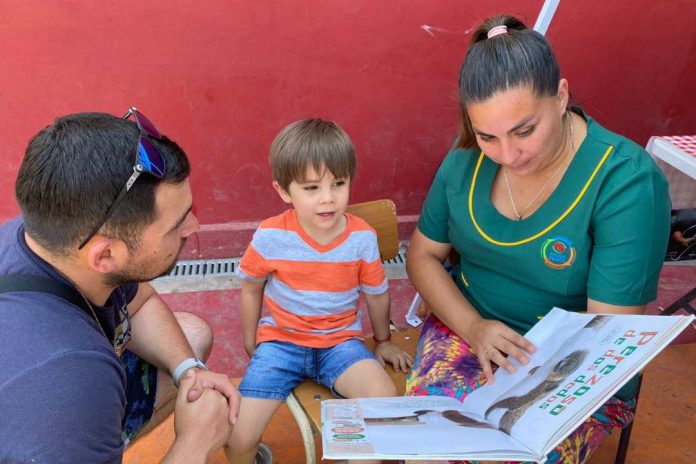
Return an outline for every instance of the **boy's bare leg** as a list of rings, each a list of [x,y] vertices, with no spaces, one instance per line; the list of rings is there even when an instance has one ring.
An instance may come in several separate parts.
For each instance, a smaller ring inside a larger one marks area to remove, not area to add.
[[[385,370],[377,360],[373,359],[362,359],[351,366],[334,382],[334,389],[346,398],[367,397],[390,397],[397,396],[397,389]],[[365,379],[370,379],[370,382],[365,382]]]
[[[378,361],[373,359],[364,359],[354,364],[350,367],[338,378],[334,384],[334,389],[346,398],[371,397],[390,397],[397,396],[397,391],[395,386],[384,369]],[[347,461],[350,463],[373,464],[378,464],[382,462],[381,460],[361,460],[359,461]],[[365,379],[371,379],[371,382],[365,382]]]
[[[277,409],[283,402],[277,400],[242,397],[238,418],[232,433],[225,448],[226,456],[230,463],[235,464],[254,464],[255,460],[256,452],[264,431]]]

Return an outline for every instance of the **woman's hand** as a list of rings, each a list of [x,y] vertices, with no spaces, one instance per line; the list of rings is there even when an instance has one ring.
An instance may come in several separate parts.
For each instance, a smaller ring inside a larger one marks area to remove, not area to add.
[[[510,356],[525,366],[529,361],[528,355],[534,353],[536,349],[533,344],[503,323],[498,321],[481,318],[472,325],[466,338],[478,359],[488,383],[494,384],[492,362],[513,374],[516,370],[515,366],[509,361]]]
[[[385,362],[389,362],[393,367],[396,372],[409,373],[414,363],[412,356],[410,355],[394,343],[387,341],[378,344],[375,348],[374,352],[375,356],[382,366],[385,367]]]

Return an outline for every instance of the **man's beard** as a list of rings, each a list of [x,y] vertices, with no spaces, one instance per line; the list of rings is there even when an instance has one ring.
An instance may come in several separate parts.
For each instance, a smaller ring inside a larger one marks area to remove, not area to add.
[[[105,283],[110,287],[115,288],[127,284],[135,282],[148,282],[159,277],[169,275],[176,266],[178,256],[186,243],[186,239],[182,239],[180,247],[177,253],[173,256],[171,261],[168,265],[165,270],[155,270],[141,265],[131,266],[123,271],[110,273],[105,276]]]

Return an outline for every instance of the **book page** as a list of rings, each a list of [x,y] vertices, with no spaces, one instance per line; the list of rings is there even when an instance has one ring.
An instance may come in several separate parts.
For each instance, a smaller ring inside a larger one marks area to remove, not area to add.
[[[463,403],[463,413],[482,418],[526,445],[536,453],[543,454],[546,446],[556,438],[565,436],[579,425],[578,420],[599,407],[619,385],[629,380],[633,371],[664,342],[664,337],[674,335],[675,319],[662,316],[620,316],[571,313],[554,309],[526,335],[538,348],[527,366],[516,364],[518,371],[513,375],[502,369],[497,370],[495,384],[483,386],[471,394]]]
[[[366,457],[397,457],[463,455],[474,452],[476,456],[496,455],[529,456],[529,451],[523,446],[478,418],[465,416],[460,410],[461,404],[453,398],[433,396],[426,397],[371,398],[351,400],[330,400],[322,402],[323,444],[325,458]]]

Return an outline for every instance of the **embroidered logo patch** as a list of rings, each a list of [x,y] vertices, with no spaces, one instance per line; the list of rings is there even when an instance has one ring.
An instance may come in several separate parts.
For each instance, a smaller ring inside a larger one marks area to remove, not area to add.
[[[562,269],[571,266],[575,258],[575,250],[570,239],[564,236],[558,236],[547,239],[541,247],[541,255],[546,265],[554,269]]]

